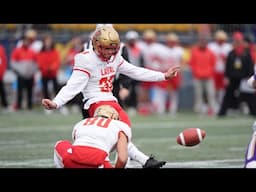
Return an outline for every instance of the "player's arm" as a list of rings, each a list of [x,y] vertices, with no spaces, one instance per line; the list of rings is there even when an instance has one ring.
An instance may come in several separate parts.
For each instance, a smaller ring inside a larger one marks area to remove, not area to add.
[[[121,130],[119,133],[119,136],[116,149],[117,151],[118,156],[117,159],[115,166],[115,168],[124,168],[127,162],[128,158],[128,142],[127,137]]]
[[[178,71],[180,70],[180,66],[173,66],[166,71],[165,73],[148,69],[142,67],[138,67],[131,64],[124,60],[120,65],[119,68],[119,72],[126,75],[131,78],[140,81],[146,81],[150,82],[161,81],[169,79],[177,75]]]
[[[60,91],[58,93],[53,100],[47,99],[43,99],[42,101],[42,105],[47,109],[55,109],[60,107],[67,103],[67,102],[73,98],[79,93],[80,93],[87,83],[89,78],[88,75],[80,71],[73,71],[72,75],[71,76],[66,85],[62,87]]]
[[[249,78],[247,82],[249,86],[255,89],[256,89],[256,74],[255,74]]]
[[[73,98],[85,88],[88,82],[90,75],[90,69],[86,68],[87,61],[83,56],[82,54],[78,54],[74,57],[75,61],[75,62],[72,74],[71,75],[65,86],[63,86],[53,100],[47,99],[43,99],[42,101],[42,105],[47,109],[55,109],[60,107],[65,104]]]

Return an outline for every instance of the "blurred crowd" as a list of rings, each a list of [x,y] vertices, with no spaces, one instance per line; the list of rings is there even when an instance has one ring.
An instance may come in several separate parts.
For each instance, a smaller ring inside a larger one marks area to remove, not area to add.
[[[164,34],[160,42],[157,32],[152,29],[148,29],[140,33],[134,30],[129,30],[124,33],[123,44],[127,49],[128,55],[127,59],[134,65],[164,72],[170,67],[174,65],[181,65],[181,72],[175,77],[168,81],[156,82],[140,82],[132,80],[129,89],[129,95],[122,101],[124,107],[130,115],[135,115],[166,114],[175,115],[179,112],[180,106],[180,89],[185,82],[184,73],[188,71],[191,75],[191,83],[193,87],[192,97],[187,97],[186,100],[192,100],[193,106],[192,110],[200,115],[217,116],[222,117],[232,113],[240,112],[251,115],[256,116],[256,99],[255,90],[250,89],[246,83],[247,79],[254,73],[256,64],[256,47],[253,37],[247,35],[240,31],[236,31],[229,33],[222,29],[214,31],[213,33],[208,30],[202,30],[197,34],[196,43],[190,44],[181,42],[179,34],[171,31]],[[41,98],[53,98],[58,91],[66,82],[72,72],[72,67],[74,63],[74,55],[90,47],[89,40],[90,36],[86,39],[81,36],[74,36],[63,46],[58,46],[51,33],[40,34],[40,39],[36,29],[31,28],[24,31],[22,37],[8,55],[4,46],[0,44],[0,77],[1,111],[7,113],[23,110],[32,110],[36,105],[40,105]],[[60,112],[65,115],[71,112],[76,112],[80,110],[80,98],[75,98],[67,106],[60,109]],[[51,111],[45,111],[47,115]]]

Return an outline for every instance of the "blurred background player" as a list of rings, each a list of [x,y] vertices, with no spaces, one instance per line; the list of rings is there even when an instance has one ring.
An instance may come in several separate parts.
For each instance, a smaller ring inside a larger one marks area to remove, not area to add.
[[[17,43],[17,47],[21,47],[24,41],[24,39],[26,39],[30,41],[30,48],[36,52],[38,52],[42,49],[43,43],[41,40],[38,40],[38,34],[36,30],[34,29],[29,29],[25,31],[23,39],[19,40]]]
[[[164,45],[158,42],[156,32],[153,30],[146,30],[143,34],[143,41],[139,44],[142,50],[144,61],[144,67],[148,69],[156,71],[161,72],[168,70],[169,66],[165,65],[168,63],[166,61],[169,54],[169,49]],[[148,113],[164,114],[166,110],[167,94],[168,94],[167,89],[168,81],[162,80],[164,81],[157,81],[153,82],[145,81],[141,82],[141,92],[139,93],[143,98],[144,101],[140,101],[140,103],[144,103],[148,109]]]
[[[131,126],[131,122],[129,117],[119,104],[113,95],[112,91],[113,87],[112,83],[117,72],[123,74],[140,81],[163,81],[175,77],[180,68],[181,67],[174,66],[170,68],[165,72],[160,72],[134,66],[125,60],[123,58],[119,53],[120,43],[119,35],[116,30],[112,27],[103,26],[95,31],[92,42],[93,46],[93,49],[88,49],[83,52],[76,55],[75,58],[75,62],[72,74],[66,85],[62,87],[59,92],[53,100],[47,99],[42,99],[42,105],[47,109],[55,109],[59,108],[65,104],[76,95],[81,92],[86,100],[84,108],[88,110],[90,117],[94,114],[96,108],[102,105],[108,104],[115,108],[119,114],[120,120]],[[130,142],[128,148],[128,153],[130,158],[139,162],[145,167],[151,166],[152,167],[160,167],[164,165],[165,161],[158,161],[153,158],[147,156],[141,152]]]
[[[212,50],[216,57],[216,60],[214,72],[214,82],[216,93],[216,98],[217,110],[219,110],[221,104],[224,96],[226,86],[225,83],[225,74],[224,76],[226,60],[229,52],[232,50],[232,46],[228,41],[228,36],[226,32],[222,30],[219,30],[215,32],[214,37],[214,41],[213,41],[208,44],[208,47],[211,51]]]
[[[131,31],[127,31],[125,35],[125,47],[127,48],[128,56],[129,60],[126,61],[129,61],[134,65],[138,67],[144,67],[144,62],[141,48],[138,43],[139,37],[139,33],[133,30],[129,30]],[[138,94],[140,83],[141,82],[131,79],[130,82],[129,90],[129,94],[127,98],[125,98],[125,101],[124,101],[126,109],[129,115],[135,115],[137,114],[138,100],[139,95]]]
[[[127,146],[130,141],[132,136],[131,129],[129,126],[121,121],[118,121],[119,117],[118,112],[112,107],[108,105],[102,105],[97,108],[94,113],[93,117],[82,120],[75,125],[73,129],[72,135],[73,143],[69,141],[65,140],[60,140],[55,144],[54,155],[54,161],[57,168],[125,168],[126,163],[128,158]],[[109,158],[109,153],[114,150],[118,151],[117,152],[117,159],[114,166],[111,165]]]
[[[184,69],[185,62],[184,58],[184,50],[179,44],[179,36],[172,32],[167,34],[165,38],[169,53],[167,57],[167,66],[171,67],[177,65]],[[183,73],[178,73],[177,76],[168,80],[167,91],[168,91],[169,101],[167,101],[169,105],[167,105],[167,112],[171,114],[171,115],[175,115],[178,111],[179,99],[178,93],[180,88],[182,79],[181,74]]]

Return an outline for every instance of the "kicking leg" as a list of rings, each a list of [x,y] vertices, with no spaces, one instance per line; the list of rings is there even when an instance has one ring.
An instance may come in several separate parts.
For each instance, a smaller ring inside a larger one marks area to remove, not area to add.
[[[142,152],[131,142],[129,142],[128,145],[128,155],[131,159],[136,161],[140,163],[141,164],[143,168],[159,168],[163,166],[167,162],[163,161],[159,161],[155,159],[154,158],[152,155],[150,157],[146,155]]]

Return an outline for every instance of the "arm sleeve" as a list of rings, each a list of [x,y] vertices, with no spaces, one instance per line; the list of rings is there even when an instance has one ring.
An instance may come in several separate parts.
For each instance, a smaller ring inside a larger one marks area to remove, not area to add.
[[[135,80],[141,81],[145,81],[152,82],[161,81],[165,80],[165,76],[164,73],[157,71],[155,71],[148,69],[140,67],[137,67],[131,64],[125,60],[124,60],[122,64],[119,67],[119,72],[122,74],[126,75],[131,78]]]
[[[83,54],[79,53],[80,54],[75,55],[74,60],[74,64],[73,71],[70,77],[65,86],[64,85],[52,101],[57,104],[57,108],[58,108],[65,104],[73,98],[85,88],[88,82],[90,75],[90,71],[91,71],[88,64],[89,63],[86,58]]]
[[[117,125],[119,127],[120,131],[122,131],[127,137],[128,142],[130,142],[132,137],[131,127],[130,127],[126,124],[120,121],[116,121],[118,122]]]
[[[87,85],[89,78],[88,74],[81,71],[73,71],[71,76],[66,85],[61,88],[61,89],[53,100],[57,105],[57,108],[59,108],[70,100],[83,90],[83,88]]]

